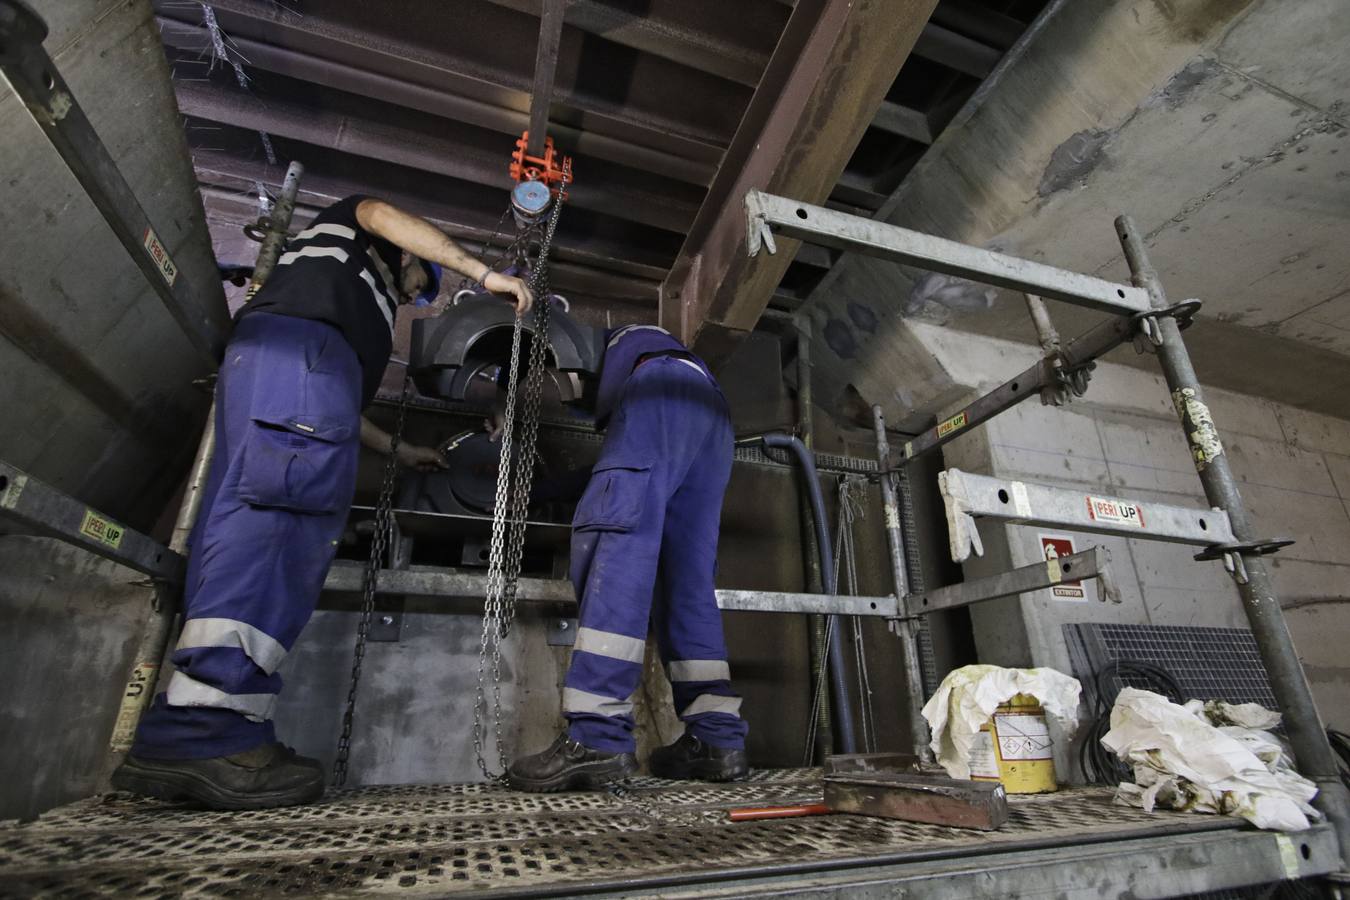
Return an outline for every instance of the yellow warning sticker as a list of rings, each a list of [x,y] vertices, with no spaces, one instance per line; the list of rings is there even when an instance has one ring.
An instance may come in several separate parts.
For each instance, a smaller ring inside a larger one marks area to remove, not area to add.
[[[964,427],[968,424],[967,411],[963,411],[939,424],[937,428],[937,437],[942,438]]]
[[[134,741],[135,733],[147,692],[153,691],[159,668],[157,664],[142,661],[135,666],[128,680],[110,742],[111,749],[115,751],[124,751],[130,749]]]
[[[1300,873],[1299,856],[1299,851],[1295,849],[1293,842],[1286,834],[1274,834],[1286,880],[1293,880],[1298,878]]]
[[[87,508],[80,529],[80,533],[113,548],[119,548],[125,530],[119,525],[100,516],[92,510]]]

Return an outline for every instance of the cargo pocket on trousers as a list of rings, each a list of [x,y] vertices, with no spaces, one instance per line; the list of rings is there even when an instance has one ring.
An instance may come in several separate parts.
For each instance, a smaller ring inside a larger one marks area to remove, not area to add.
[[[351,500],[353,468],[351,464],[352,448],[349,443],[353,428],[348,424],[335,425],[309,420],[254,417],[244,448],[238,492],[241,499],[254,506],[284,509],[305,514],[328,514],[336,512]]]
[[[651,465],[637,465],[603,464],[597,466],[577,508],[572,526],[576,532],[629,532],[637,525],[645,502],[651,474]]]

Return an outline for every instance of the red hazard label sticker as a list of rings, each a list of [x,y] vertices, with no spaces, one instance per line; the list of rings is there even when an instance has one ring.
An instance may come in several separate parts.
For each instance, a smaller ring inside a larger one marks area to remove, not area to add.
[[[1047,561],[1056,561],[1072,555],[1076,552],[1073,537],[1066,535],[1042,534],[1039,537],[1043,558]],[[1066,580],[1049,588],[1053,597],[1063,600],[1086,600],[1086,590],[1081,580]]]

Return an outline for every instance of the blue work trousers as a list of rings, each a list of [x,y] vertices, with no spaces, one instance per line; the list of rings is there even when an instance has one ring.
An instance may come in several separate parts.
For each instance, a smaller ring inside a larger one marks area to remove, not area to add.
[[[675,709],[690,733],[716,747],[743,748],[747,728],[739,713],[741,700],[731,689],[726,647],[714,586],[721,505],[732,466],[733,438],[726,402],[712,379],[688,360],[666,357],[641,363],[628,378],[592,477],[575,513],[570,572],[580,601],[579,628],[564,691],[564,711],[572,738],[589,747],[607,752],[630,752],[635,748],[632,698],[641,680],[646,635],[652,626],[672,685]]]
[[[147,758],[206,758],[238,753],[275,740],[271,716],[282,683],[276,670],[313,613],[354,493],[360,424],[361,368],[354,351],[338,330],[322,322],[258,312],[244,316],[236,326],[221,366],[216,394],[216,447],[197,525],[191,535],[183,630],[172,659],[176,671],[141,722],[132,753]]]

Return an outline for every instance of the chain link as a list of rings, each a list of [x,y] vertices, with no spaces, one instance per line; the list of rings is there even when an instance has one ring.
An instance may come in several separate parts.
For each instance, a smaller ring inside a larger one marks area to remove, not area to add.
[[[395,428],[391,435],[389,455],[385,463],[381,488],[376,509],[370,554],[363,573],[362,604],[354,653],[351,680],[331,780],[334,787],[342,787],[346,781],[357,694],[374,605],[379,572],[391,532],[393,494],[398,468],[397,452],[403,430],[411,387],[411,379],[405,375],[400,401],[397,408]]]
[[[698,827],[725,824],[727,820],[727,809],[687,809],[672,805],[658,803],[646,798],[641,792],[621,783],[614,783],[606,786],[606,791],[623,805],[626,810],[648,820],[650,827]]]
[[[493,773],[485,757],[486,719],[492,717],[494,746],[499,765],[507,760],[502,732],[501,699],[501,664],[502,642],[509,633],[515,616],[518,578],[523,556],[529,499],[536,458],[539,417],[549,348],[550,294],[548,259],[562,206],[561,195],[568,183],[565,176],[540,240],[538,258],[531,269],[529,286],[536,297],[523,391],[519,366],[524,333],[524,317],[516,317],[513,329],[506,402],[501,431],[501,461],[493,510],[493,521],[474,710],[474,749],[476,762],[485,779],[494,780],[502,777]],[[487,695],[486,679],[490,670],[492,680],[491,703]],[[523,246],[523,238],[512,246]]]

